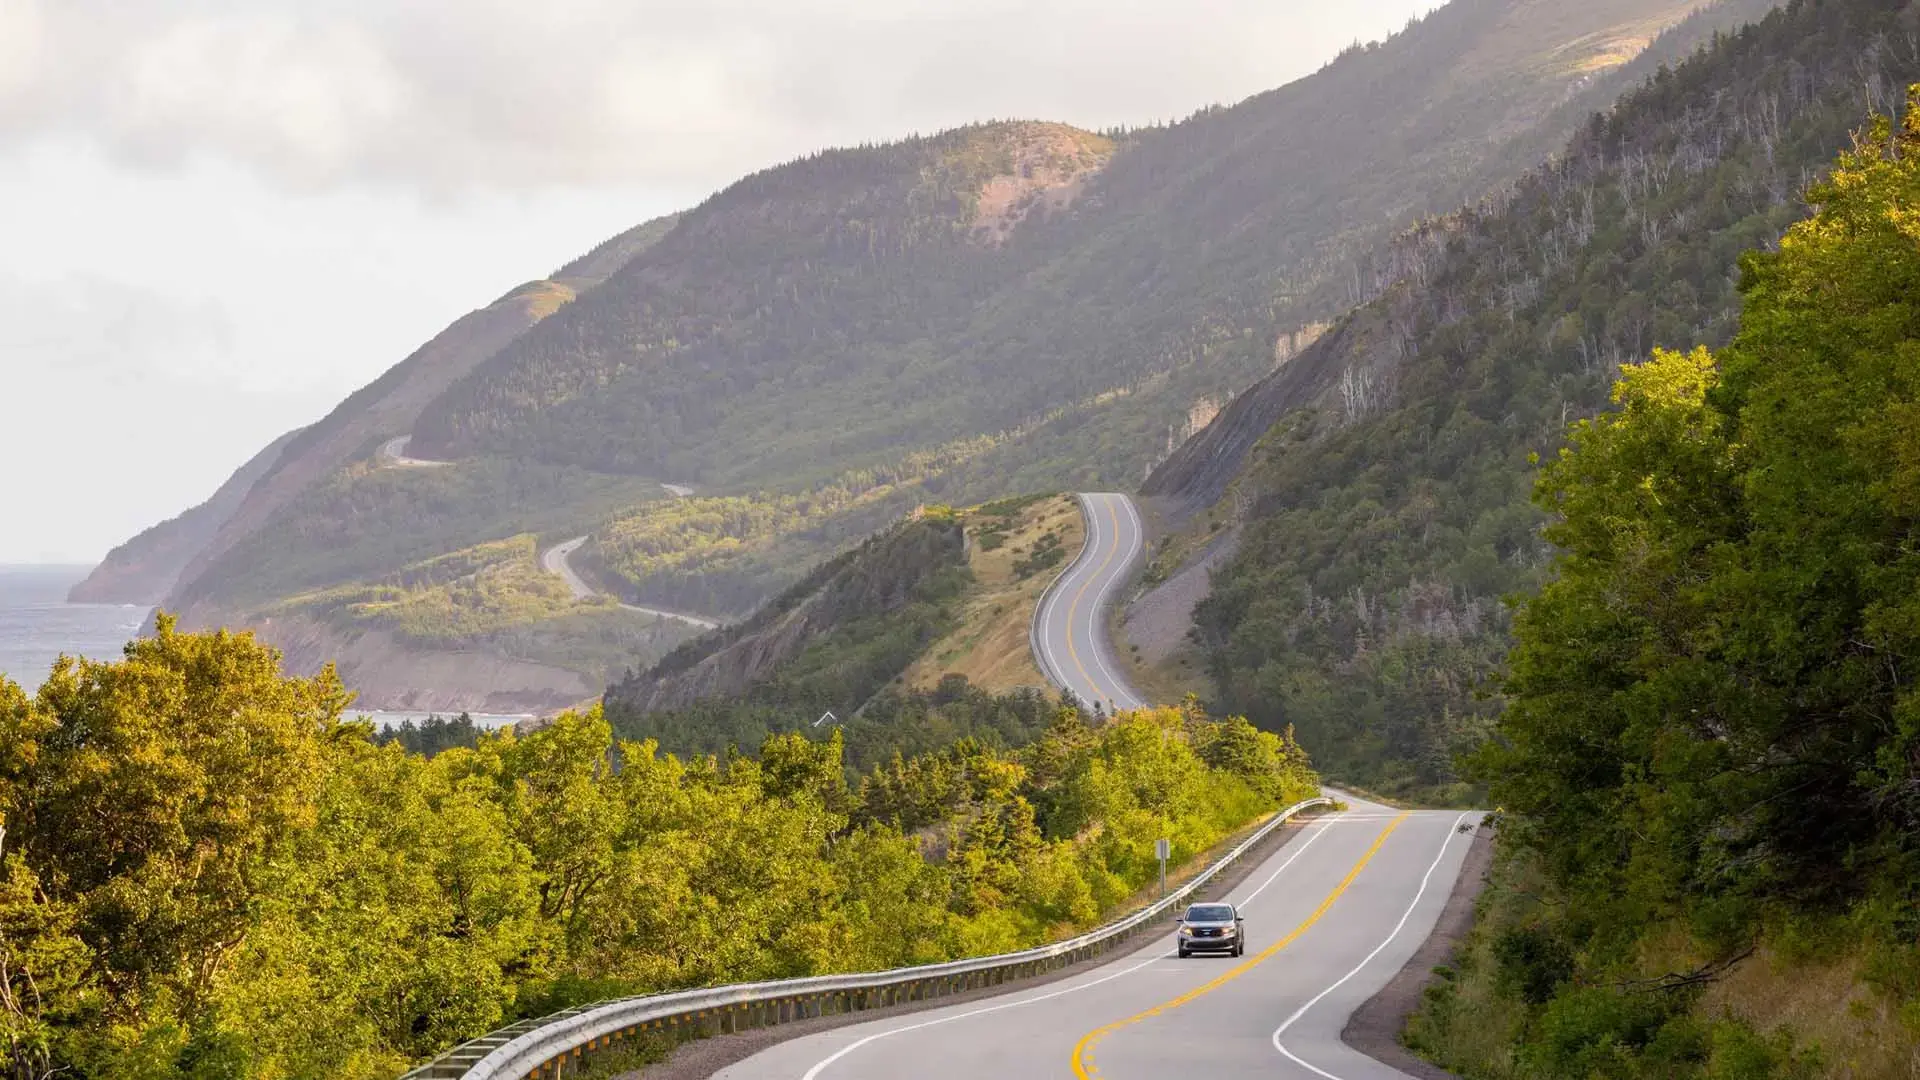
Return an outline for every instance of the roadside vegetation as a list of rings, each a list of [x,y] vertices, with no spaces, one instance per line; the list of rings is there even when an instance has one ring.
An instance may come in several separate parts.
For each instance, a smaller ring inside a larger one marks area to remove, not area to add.
[[[1920,85],[1914,86],[1900,124],[1877,120],[1808,194],[1815,215],[1742,263],[1740,330],[1723,349],[1661,352],[1624,370],[1608,413],[1574,426],[1569,447],[1543,468],[1535,491],[1556,553],[1545,588],[1519,608],[1496,735],[1470,762],[1503,808],[1501,864],[1460,970],[1434,994],[1410,1033],[1415,1045],[1471,1077],[1887,1077],[1920,1075],[1920,691],[1908,662],[1920,645],[1920,257]]]
[[[9,1076],[99,1078],[338,1078],[380,1080],[501,1022],[607,996],[733,981],[885,967],[1018,948],[1094,925],[1152,878],[1156,837],[1171,837],[1176,860],[1197,854],[1255,818],[1318,790],[1305,756],[1291,740],[1187,708],[1142,712],[1091,725],[1070,709],[1052,708],[1032,741],[1010,750],[964,739],[921,754],[870,746],[871,769],[849,770],[840,736],[770,735],[754,755],[667,755],[651,742],[616,741],[601,712],[569,713],[533,733],[497,732],[426,758],[340,717],[349,699],[332,677],[282,678],[274,654],[245,636],[180,634],[166,621],[118,662],[61,661],[35,697],[0,679],[0,1058]]]
[[[579,468],[481,458],[435,469],[381,468],[374,459],[375,446],[369,445],[364,459],[308,490],[260,530],[220,557],[212,571],[198,576],[179,601],[207,600],[241,611],[278,602],[288,597],[357,581],[378,580],[411,565],[484,544],[533,533],[549,541],[583,533],[618,512],[666,499],[658,483],[641,477],[596,475]]]

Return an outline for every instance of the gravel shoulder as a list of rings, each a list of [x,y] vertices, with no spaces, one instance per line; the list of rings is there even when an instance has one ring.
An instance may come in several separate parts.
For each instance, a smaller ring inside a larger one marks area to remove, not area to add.
[[[1147,592],[1126,608],[1119,646],[1132,645],[1139,647],[1142,662],[1150,665],[1164,662],[1186,645],[1188,631],[1193,625],[1193,610],[1211,589],[1211,572],[1233,555],[1239,544],[1242,528],[1236,524],[1208,542],[1197,555],[1165,581]]]

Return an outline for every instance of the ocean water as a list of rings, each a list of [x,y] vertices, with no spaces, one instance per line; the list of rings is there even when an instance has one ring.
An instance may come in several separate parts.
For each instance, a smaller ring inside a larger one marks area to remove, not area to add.
[[[32,693],[43,682],[56,658],[62,654],[106,660],[118,659],[125,644],[137,635],[152,609],[133,605],[68,604],[64,599],[69,589],[88,574],[89,566],[0,566],[0,674]],[[426,713],[349,709],[349,715],[367,716],[384,728],[410,718],[417,723],[429,717]],[[475,724],[493,728],[528,717],[511,715],[472,714]]]
[[[87,576],[89,566],[0,566],[0,674],[18,683],[31,694],[44,680],[54,660],[62,654],[109,660],[118,659],[125,644],[135,636],[152,609],[133,605],[67,604],[64,599],[69,588]]]
[[[458,711],[441,713],[405,712],[370,710],[349,707],[346,717],[371,719],[380,728],[395,726],[406,720],[412,720],[417,724],[434,716],[451,719],[459,715]],[[518,714],[510,715],[498,714],[468,713],[469,717],[477,727],[491,729],[531,718],[531,714]]]

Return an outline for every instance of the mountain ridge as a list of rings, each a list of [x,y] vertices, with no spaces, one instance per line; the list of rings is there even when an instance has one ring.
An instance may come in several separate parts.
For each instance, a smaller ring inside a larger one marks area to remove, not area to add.
[[[1302,81],[1165,126],[1103,135],[1035,121],[980,125],[881,147],[827,151],[755,174],[675,219],[625,234],[558,272],[532,309],[497,311],[505,328],[447,364],[406,408],[380,411],[373,386],[337,423],[303,435],[303,468],[281,467],[189,568],[168,600],[193,625],[252,624],[266,607],[297,594],[397,575],[403,566],[529,532],[551,541],[589,534],[579,560],[626,598],[668,607],[745,611],[836,550],[926,502],[981,502],[1017,491],[1131,487],[1215,410],[1283,362],[1328,318],[1394,280],[1365,253],[1421,216],[1481,197],[1523,170],[1638,74],[1638,44],[1669,24],[1696,38],[1736,12],[1691,0],[1457,0],[1382,43],[1351,49]],[[379,437],[413,436],[413,453],[455,464],[400,476],[373,466]],[[700,482],[701,494],[671,503],[643,495],[657,479]],[[574,272],[608,276],[567,303],[559,293]]]

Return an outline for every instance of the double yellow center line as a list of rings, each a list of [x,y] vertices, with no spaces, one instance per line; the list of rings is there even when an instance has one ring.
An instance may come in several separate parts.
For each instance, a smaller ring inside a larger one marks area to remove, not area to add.
[[[1345,877],[1307,918],[1284,937],[1215,979],[1191,991],[1131,1016],[1096,1029],[1083,1036],[1075,1046],[1072,1055],[1072,1069],[1078,1080],[1095,1080],[1099,1070],[1092,1060],[1092,1050],[1099,1041],[1113,1032],[1172,1010],[1201,997],[1234,980],[1280,952],[1318,922],[1351,885],[1362,870],[1380,850],[1387,839],[1410,815],[1402,813],[1389,822]]]

